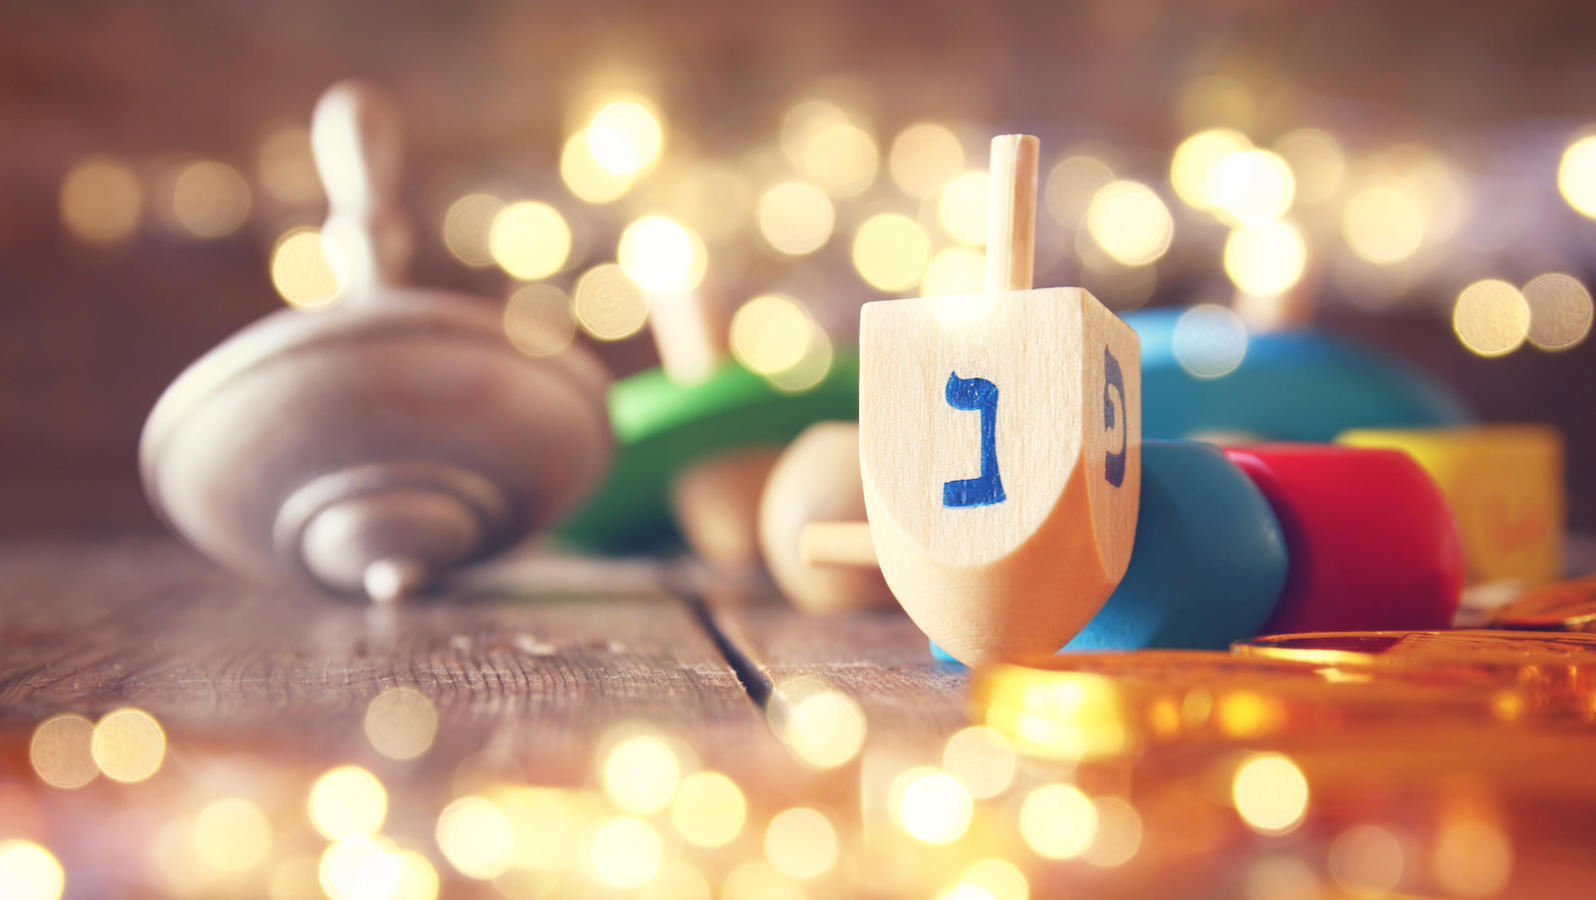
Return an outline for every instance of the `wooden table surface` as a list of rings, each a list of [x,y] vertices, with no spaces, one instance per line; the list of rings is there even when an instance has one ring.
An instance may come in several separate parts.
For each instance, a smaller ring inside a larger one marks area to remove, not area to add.
[[[387,781],[396,804],[414,806],[414,823],[392,815],[396,836],[427,844],[433,815],[459,785],[464,769],[541,785],[590,786],[596,753],[612,729],[644,726],[678,740],[697,764],[726,772],[749,790],[751,813],[819,799],[845,801],[858,782],[795,764],[763,711],[794,675],[817,676],[856,699],[868,718],[868,747],[892,748],[894,762],[937,763],[943,739],[964,724],[965,674],[930,660],[921,633],[898,611],[825,619],[807,617],[761,590],[713,591],[710,599],[679,587],[681,571],[660,563],[575,561],[534,557],[514,561],[446,596],[385,608],[290,587],[265,587],[241,581],[173,540],[137,540],[0,544],[0,811],[8,798],[29,810],[35,835],[54,836],[90,811],[119,808],[142,786],[95,784],[82,791],[39,793],[28,762],[28,735],[45,718],[65,711],[95,717],[127,705],[146,710],[162,724],[169,742],[167,769],[184,770],[226,759],[242,774],[269,765],[311,776],[334,765],[357,762]],[[397,763],[372,751],[361,723],[370,699],[394,686],[412,686],[432,700],[440,723],[435,744],[421,759]],[[117,855],[111,830],[80,842],[75,856]],[[137,887],[110,878],[120,894]]]
[[[574,868],[558,883],[471,880],[456,871],[434,829],[456,797],[547,787],[594,812],[581,838],[616,811],[599,791],[598,764],[619,733],[654,732],[674,746],[683,772],[718,769],[743,788],[748,825],[730,846],[705,852],[670,843],[666,866],[696,865],[721,896],[940,896],[979,858],[1013,859],[1031,880],[1030,896],[1237,898],[1273,882],[1339,897],[1333,847],[1355,828],[1407,862],[1399,883],[1408,894],[1525,897],[1577,896],[1596,874],[1587,840],[1596,828],[1596,781],[1587,765],[1596,733],[1596,693],[1560,699],[1534,692],[1481,699],[1478,714],[1452,715],[1416,706],[1375,732],[1312,726],[1223,739],[1218,696],[1202,683],[1173,683],[1183,737],[1095,763],[1021,760],[1010,789],[976,804],[966,832],[948,847],[909,838],[908,803],[895,787],[917,767],[942,765],[947,737],[970,723],[964,671],[932,662],[920,632],[897,611],[820,619],[797,613],[761,591],[710,583],[692,568],[649,561],[584,561],[533,554],[459,581],[446,597],[387,608],[240,581],[170,539],[0,543],[0,877],[11,839],[46,846],[66,869],[66,897],[319,897],[318,864],[330,850],[305,813],[307,792],[320,774],[347,763],[369,768],[388,792],[382,839],[430,858],[445,897],[712,896],[704,891],[605,892]],[[29,748],[38,724],[62,712],[94,718],[128,705],[150,712],[166,732],[164,764],[149,780],[123,785],[103,776],[76,790],[48,786]],[[1139,814],[1125,860],[1052,862],[1025,848],[1022,800],[1055,781]],[[853,698],[868,724],[863,751],[833,769],[801,765],[783,741],[775,711],[818,682]],[[1248,829],[1232,803],[1229,779],[1256,752],[1288,753],[1312,785],[1307,820],[1288,836]],[[811,806],[830,818],[842,848],[832,869],[814,880],[769,882],[751,893],[727,886],[771,854],[766,828],[784,809]],[[254,802],[274,823],[271,855],[245,876],[198,869],[193,857],[201,810],[233,796]],[[377,753],[363,726],[370,700],[395,687],[413,688],[429,700],[440,724],[430,750],[410,760]],[[1569,690],[1588,691],[1583,665],[1567,667]],[[644,815],[667,838],[674,822],[666,811]],[[1493,871],[1490,852],[1504,844],[1512,855]],[[1447,826],[1462,821],[1475,830],[1447,839]],[[1574,703],[1554,716],[1536,703]],[[933,822],[947,808],[920,805]]]

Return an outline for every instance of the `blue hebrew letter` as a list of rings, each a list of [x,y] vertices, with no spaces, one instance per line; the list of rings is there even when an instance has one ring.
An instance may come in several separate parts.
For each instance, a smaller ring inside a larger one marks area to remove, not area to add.
[[[1119,442],[1117,451],[1111,449],[1105,451],[1105,473],[1107,481],[1116,488],[1122,485],[1125,475],[1129,422],[1125,412],[1125,401],[1123,377],[1117,359],[1105,348],[1104,417],[1104,428],[1111,433],[1118,431]]]
[[[1004,502],[1005,495],[998,469],[995,438],[998,389],[991,381],[981,378],[962,379],[950,372],[945,391],[946,402],[956,410],[980,410],[980,477],[944,482],[943,506],[954,508],[989,505]]]

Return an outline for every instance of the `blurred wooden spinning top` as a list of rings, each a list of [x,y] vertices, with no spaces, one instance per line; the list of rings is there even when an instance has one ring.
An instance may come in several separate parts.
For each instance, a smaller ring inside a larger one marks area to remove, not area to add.
[[[334,591],[390,600],[424,589],[440,571],[491,553],[546,525],[576,504],[604,472],[612,451],[605,401],[609,378],[596,359],[573,347],[547,358],[521,355],[506,338],[498,305],[465,295],[402,285],[413,237],[397,200],[401,150],[399,118],[390,102],[370,86],[345,81],[327,90],[315,109],[312,136],[317,165],[330,202],[322,242],[342,288],[338,301],[322,311],[281,310],[247,327],[192,364],[161,396],[145,425],[139,453],[146,492],[156,510],[193,544],[221,563],[258,576],[292,575]]]

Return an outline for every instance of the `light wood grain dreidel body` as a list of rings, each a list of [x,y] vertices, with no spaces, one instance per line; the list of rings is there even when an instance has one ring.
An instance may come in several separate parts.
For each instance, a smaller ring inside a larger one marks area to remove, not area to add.
[[[986,293],[979,295],[885,301],[866,304],[861,313],[860,460],[870,530],[885,578],[905,610],[934,641],[965,663],[1056,650],[1092,618],[1126,571],[1136,527],[1140,484],[1140,358],[1136,334],[1082,288],[1031,289],[1037,141],[1029,136],[1002,136],[994,140]]]
[[[410,230],[396,203],[400,154],[398,114],[374,88],[348,82],[332,87],[317,105],[311,138],[330,202],[323,244],[342,291],[329,309],[279,311],[237,333],[186,369],[160,398],[146,423],[139,451],[149,501],[173,527],[211,557],[238,570],[264,577],[291,575],[326,589],[391,600],[423,589],[443,570],[490,554],[548,523],[576,503],[604,471],[611,449],[604,400],[610,379],[595,359],[574,347],[544,358],[523,355],[507,340],[501,308],[473,297],[400,285],[411,245]]]

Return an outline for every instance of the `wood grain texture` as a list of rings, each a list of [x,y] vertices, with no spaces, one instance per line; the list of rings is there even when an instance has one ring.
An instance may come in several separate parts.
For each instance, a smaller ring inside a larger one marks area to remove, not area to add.
[[[440,716],[439,740],[431,756],[441,765],[488,746],[500,747],[537,781],[557,783],[582,777],[596,742],[609,727],[629,721],[648,723],[689,740],[710,763],[750,772],[782,752],[738,679],[690,607],[658,591],[603,595],[520,595],[480,590],[432,603],[380,608],[300,592],[246,585],[170,541],[0,545],[0,728],[25,728],[53,713],[71,710],[94,716],[121,705],[136,705],[154,714],[173,732],[199,739],[232,738],[275,740],[289,736],[316,755],[366,750],[360,724],[368,700],[389,686],[411,685],[430,697]]]
[[[807,675],[819,676],[857,701],[867,716],[870,741],[936,747],[939,741],[965,724],[966,672],[961,667],[938,663],[930,656],[924,634],[899,610],[862,611],[830,616],[806,614],[780,603],[710,607],[709,617],[734,652],[747,662],[763,691],[771,691],[787,679]]]

